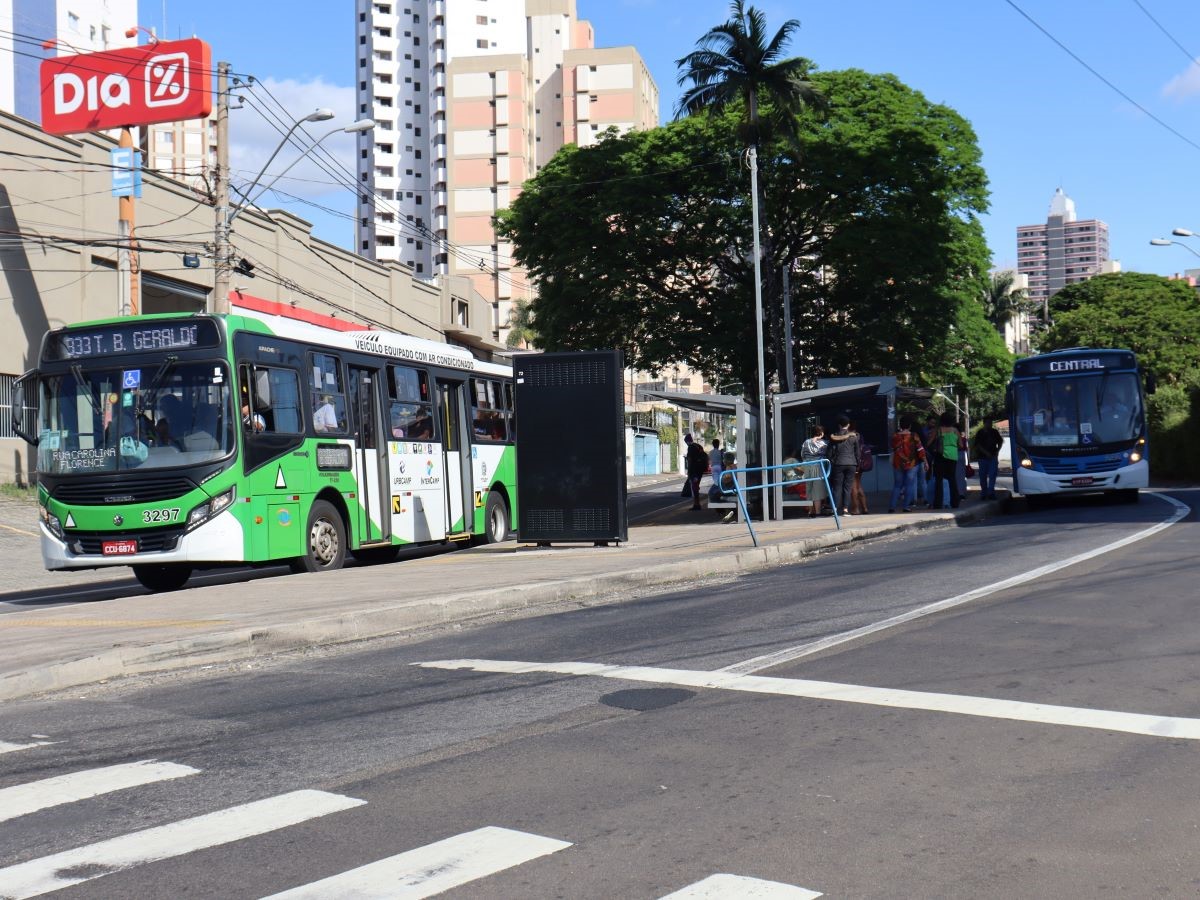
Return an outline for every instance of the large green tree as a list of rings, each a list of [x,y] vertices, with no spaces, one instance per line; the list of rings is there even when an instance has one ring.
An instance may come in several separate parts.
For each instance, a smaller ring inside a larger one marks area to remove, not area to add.
[[[1200,302],[1195,289],[1185,282],[1142,273],[1127,272],[1101,275],[1086,281],[1066,286],[1049,300],[1052,324],[1038,345],[1042,351],[1075,346],[1127,348],[1136,352],[1142,365],[1163,383],[1181,383],[1200,371]]]
[[[948,343],[964,303],[980,307],[989,258],[977,215],[986,208],[986,182],[974,133],[966,121],[890,76],[851,71],[816,73],[811,78],[829,101],[826,112],[804,111],[796,120],[802,151],[777,131],[762,152],[778,162],[764,171],[765,226],[772,234],[770,267],[792,264],[792,306],[800,381],[810,385],[817,375],[905,373],[949,384]],[[540,346],[547,350],[622,347],[631,364],[653,371],[672,362],[687,362],[715,380],[755,383],[756,357],[748,174],[740,164],[742,111],[734,104],[722,114],[689,117],[650,131],[610,135],[590,148],[564,147],[500,217],[500,232],[513,242],[515,255],[539,286],[532,308]],[[763,300],[781,312],[782,296],[774,291]],[[995,353],[993,344],[981,350],[971,341],[970,353]]]

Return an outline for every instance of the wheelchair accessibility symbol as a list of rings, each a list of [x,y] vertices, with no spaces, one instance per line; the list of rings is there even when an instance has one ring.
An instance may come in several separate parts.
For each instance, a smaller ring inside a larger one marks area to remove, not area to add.
[[[128,390],[140,388],[140,370],[125,370],[123,373],[122,388]]]

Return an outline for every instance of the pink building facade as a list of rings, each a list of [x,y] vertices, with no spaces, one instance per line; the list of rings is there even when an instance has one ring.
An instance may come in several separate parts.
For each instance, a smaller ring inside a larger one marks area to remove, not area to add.
[[[1044,224],[1018,226],[1017,231],[1017,271],[1028,277],[1028,297],[1044,306],[1053,295],[1067,285],[1083,281],[1112,268],[1109,255],[1108,225],[1100,220],[1076,220],[1075,203],[1059,188],[1052,199],[1047,220]]]
[[[377,119],[377,128],[358,141],[363,189],[359,203],[358,250],[367,256],[410,264],[416,277],[465,276],[493,306],[493,334],[503,339],[514,304],[533,295],[526,274],[513,263],[512,247],[496,238],[493,217],[517,198],[522,185],[566,143],[591,144],[610,126],[622,131],[658,125],[658,90],[638,52],[632,47],[596,48],[592,25],[577,17],[575,0],[357,0],[359,44],[359,112]]]

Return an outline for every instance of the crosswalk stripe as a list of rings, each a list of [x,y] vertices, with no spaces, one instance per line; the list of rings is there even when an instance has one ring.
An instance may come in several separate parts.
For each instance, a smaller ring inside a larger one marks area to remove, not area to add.
[[[812,900],[823,894],[788,884],[729,874],[715,874],[664,897],[660,900]]]
[[[36,747],[49,745],[56,742],[46,741],[38,741],[30,743],[24,743],[22,744],[0,741],[0,754],[35,748]]]
[[[300,790],[151,828],[0,869],[0,896],[9,900],[23,900],[147,863],[166,859],[269,832],[365,804],[364,800],[313,790]]]
[[[263,900],[324,900],[328,898],[352,898],[356,900],[416,900],[428,897],[571,846],[569,842],[493,826],[489,826],[461,834],[274,895]]]
[[[150,783],[198,774],[199,770],[183,765],[148,760],[81,771],[6,788],[0,790],[0,822],[53,806],[79,801],[104,794]]]

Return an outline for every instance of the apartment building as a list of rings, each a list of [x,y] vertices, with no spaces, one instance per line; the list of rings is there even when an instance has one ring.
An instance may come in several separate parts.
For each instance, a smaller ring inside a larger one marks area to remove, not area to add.
[[[463,275],[492,303],[496,338],[504,335],[513,303],[530,296],[529,280],[513,263],[511,246],[496,239],[492,217],[516,198],[522,185],[566,143],[590,144],[611,126],[621,131],[658,125],[658,89],[634,47],[597,48],[591,24],[578,18],[574,0],[356,0],[358,54],[357,77],[358,114],[376,119],[375,132],[359,136],[357,151],[361,185],[357,241],[358,252],[378,260],[395,260],[411,266],[416,277]]]
[[[1017,270],[1028,277],[1028,296],[1042,305],[1066,285],[1086,280],[1100,273],[1119,269],[1119,265],[1109,260],[1108,224],[1096,219],[1077,220],[1075,202],[1058,187],[1052,199],[1045,224],[1018,226],[1017,231]]]
[[[133,46],[137,40],[125,37],[126,30],[137,25],[137,0],[0,0],[0,111],[10,112],[35,122],[40,122],[40,102],[39,69],[41,61],[49,55],[71,55]],[[42,48],[46,41],[57,42],[49,49]]]

